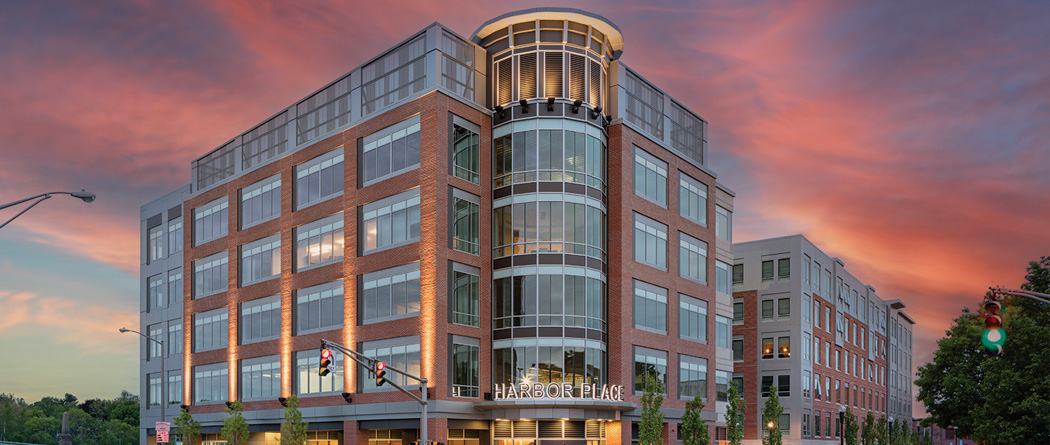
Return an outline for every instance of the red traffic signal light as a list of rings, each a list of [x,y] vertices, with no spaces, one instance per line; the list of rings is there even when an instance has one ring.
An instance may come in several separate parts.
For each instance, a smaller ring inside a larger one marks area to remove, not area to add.
[[[385,385],[386,380],[385,376],[386,372],[385,370],[386,366],[385,362],[377,361],[375,365],[376,385],[377,387]]]
[[[332,354],[330,350],[326,349],[321,349],[321,355],[319,371],[319,375],[323,377],[327,375],[334,368],[332,365]]]

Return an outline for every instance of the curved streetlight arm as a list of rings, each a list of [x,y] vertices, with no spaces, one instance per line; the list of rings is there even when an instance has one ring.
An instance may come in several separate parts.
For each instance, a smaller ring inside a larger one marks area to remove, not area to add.
[[[53,192],[41,194],[28,198],[5,204],[0,205],[0,210],[5,209],[20,204],[36,199],[35,202],[17,214],[0,225],[0,228],[2,228],[41,202],[48,199],[53,195],[60,194],[66,194],[80,199],[87,203],[93,202],[97,197],[92,193],[82,190],[79,192]]]
[[[995,295],[1001,297],[1006,295],[1027,298],[1045,303],[1050,303],[1050,294],[1046,294],[1032,291],[1004,289],[1000,287],[989,287],[990,291]]]
[[[120,332],[122,333],[131,332],[139,335],[149,340],[153,341],[157,343],[163,347],[164,344],[163,341],[157,340],[152,337],[149,336],[137,331],[125,328],[120,328]]]
[[[23,214],[40,203],[50,198],[50,195],[45,195],[24,209],[20,212],[9,219],[2,224],[0,224],[0,228],[4,227]],[[0,208],[4,208],[19,204],[27,201],[34,198],[30,198],[25,200],[20,201],[0,207]]]
[[[146,339],[155,342],[160,346],[161,370],[161,399],[160,403],[161,413],[161,420],[166,422],[166,408],[168,396],[167,391],[168,387],[166,365],[166,358],[167,352],[165,349],[164,342],[144,334],[140,332],[122,327],[119,332],[124,333],[131,332],[137,334]],[[148,407],[149,400],[146,401]]]

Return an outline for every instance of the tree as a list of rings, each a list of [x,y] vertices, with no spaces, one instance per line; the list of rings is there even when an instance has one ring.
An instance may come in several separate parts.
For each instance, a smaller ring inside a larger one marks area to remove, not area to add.
[[[302,412],[298,409],[299,405],[297,396],[291,395],[286,400],[286,406],[284,416],[284,420],[281,425],[281,430],[280,439],[282,445],[305,445],[307,438],[307,430],[308,424],[302,421]]]
[[[847,406],[844,416],[844,423],[845,423],[843,431],[845,444],[850,445],[858,445],[859,443],[858,435],[859,427],[856,416],[852,411],[851,407]]]
[[[876,429],[876,433],[877,443],[880,445],[890,445],[890,438],[888,425],[887,420],[885,416],[881,416],[877,422]]]
[[[708,445],[710,441],[709,431],[701,412],[705,405],[698,396],[686,403],[686,410],[682,417],[681,431],[685,445]]]
[[[926,432],[923,436],[920,442],[920,445],[934,445],[932,438],[928,432]]]
[[[869,410],[865,418],[861,433],[861,441],[862,445],[875,445],[876,441],[876,430],[875,423],[876,421],[873,413]]]
[[[772,386],[769,390],[769,396],[766,401],[763,413],[763,428],[767,430],[769,436],[761,441],[763,445],[782,445],[782,432],[779,424],[781,414],[783,414],[783,408],[780,404],[778,390],[777,386]]]
[[[654,378],[655,372],[647,372],[645,379],[646,383],[642,398],[642,409],[641,420],[639,428],[639,445],[657,445],[662,444],[661,433],[663,426],[664,417],[661,410],[661,406],[664,399],[664,390],[662,384]]]
[[[730,382],[727,397],[728,404],[726,413],[724,417],[726,423],[727,433],[727,439],[731,445],[740,445],[743,438],[743,426],[746,410],[746,406],[735,383]]]
[[[176,431],[181,437],[184,444],[189,445],[195,445],[200,438],[201,434],[201,424],[193,418],[191,414],[186,409],[182,409],[180,415],[173,420],[173,426],[175,427]]]
[[[230,445],[247,445],[249,437],[248,425],[241,413],[244,408],[242,403],[238,401],[231,401],[226,411],[230,415],[223,420],[223,426],[221,430],[221,437]]]

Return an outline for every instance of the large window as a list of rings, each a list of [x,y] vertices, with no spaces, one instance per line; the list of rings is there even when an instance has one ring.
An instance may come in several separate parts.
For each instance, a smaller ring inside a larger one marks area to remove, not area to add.
[[[522,131],[504,135],[496,135],[493,141],[494,187],[501,187],[515,183],[542,181],[558,181],[582,183],[597,188],[602,188],[605,182],[606,158],[606,147],[605,138],[598,129],[580,123],[566,121],[564,129],[545,129]]]
[[[450,303],[453,323],[471,326],[479,326],[480,307],[479,309],[480,291],[479,279],[480,269],[456,263],[451,263],[450,277],[451,275]]]
[[[266,280],[280,275],[280,233],[241,246],[240,277],[242,286]]]
[[[519,198],[515,198],[516,203],[505,205],[498,203],[499,207],[494,208],[493,231],[494,257],[500,257],[523,253],[548,252],[561,252],[578,254],[603,259],[606,248],[606,216],[599,201],[569,194],[559,196],[557,201],[520,202]]]
[[[744,323],[745,312],[744,309],[744,303],[742,299],[734,299],[733,304],[733,324],[735,325]]]
[[[274,399],[281,396],[281,368],[279,355],[268,356],[241,360],[241,377],[239,382],[241,389],[241,395],[243,399]]]
[[[420,162],[420,117],[417,115],[411,118],[393,125],[370,135],[362,139],[361,174],[363,186],[369,185],[396,175],[418,166]]]
[[[393,367],[409,374],[420,375],[420,345],[418,336],[409,336],[362,343],[361,349],[363,354],[384,362]],[[362,392],[396,390],[391,386],[376,387],[375,379],[360,379]],[[387,379],[403,387],[418,384],[413,380],[409,380],[402,375],[395,373],[387,373]],[[358,375],[367,375],[367,370],[363,367],[359,367]]]
[[[791,267],[790,266],[790,258],[782,258],[777,260],[778,262],[778,280],[789,280]]]
[[[241,206],[240,215],[242,228],[246,228],[271,219],[277,217],[281,211],[281,179],[279,174],[257,182],[242,189],[241,194]]]
[[[167,281],[168,293],[168,304],[179,302],[182,300],[183,288],[183,282],[182,269],[179,268],[168,271]]]
[[[480,126],[453,115],[452,120],[451,144],[452,160],[452,175],[474,183],[479,183],[480,135]]]
[[[479,254],[480,223],[479,206],[479,198],[466,192],[453,188],[451,195],[452,210],[450,215],[451,235],[451,248],[473,254]]]
[[[684,399],[692,399],[696,397],[707,398],[707,359],[700,358],[679,354],[679,384],[678,388],[679,398]]]
[[[634,346],[634,391],[639,394],[647,390],[647,377],[651,377],[660,385],[661,393],[667,393],[667,353],[663,351],[646,348],[639,346]]]
[[[167,340],[166,344],[168,351],[168,355],[181,354],[183,351],[183,327],[181,319],[168,321],[167,332]]]
[[[297,323],[296,330],[298,334],[337,328],[343,325],[343,299],[344,293],[343,282],[340,280],[324,284],[296,290],[296,317]]]
[[[194,284],[195,288],[194,297],[198,298],[225,291],[228,286],[228,253],[224,251],[213,255],[194,261]]]
[[[716,346],[722,348],[730,348],[731,334],[731,322],[730,318],[716,315],[715,317],[716,325]]]
[[[716,395],[716,400],[719,401],[724,402],[728,400],[728,388],[731,378],[730,372],[720,370],[716,370],[715,373]]]
[[[168,391],[168,402],[171,404],[181,404],[183,400],[182,398],[183,394],[183,378],[181,369],[174,371],[169,371],[167,379]]]
[[[228,311],[225,307],[209,311],[196,314],[193,316],[194,322],[194,352],[199,352],[209,350],[224,348],[228,346]]]
[[[225,196],[193,209],[194,221],[194,246],[228,235],[228,200]]]
[[[679,294],[679,327],[681,337],[699,342],[706,343],[707,339],[707,302],[681,294]]]
[[[728,294],[730,293],[730,265],[721,261],[716,260],[716,291]]]
[[[161,344],[147,339],[146,341],[148,352],[148,359],[158,358],[162,356],[164,351]],[[149,337],[162,341],[163,341],[165,328],[164,323],[159,323],[148,326],[147,330]]]
[[[634,282],[634,321],[635,327],[642,327],[660,331],[666,332],[667,328],[667,293],[666,289],[636,280]]]
[[[341,194],[343,190],[343,179],[344,157],[342,147],[296,166],[296,209],[301,209],[313,204]]]
[[[679,172],[680,183],[679,194],[679,211],[681,215],[693,221],[705,226],[707,225],[707,186],[699,181],[694,179],[683,173]]]
[[[480,348],[478,339],[457,336],[453,335],[452,340],[452,397],[478,397],[480,381],[480,366],[479,362]]]
[[[168,246],[169,254],[173,254],[182,250],[183,238],[183,228],[182,219],[180,218],[173,221],[169,221],[168,226]]]
[[[149,263],[164,257],[164,240],[163,236],[165,231],[163,225],[159,225],[148,230],[148,245]]]
[[[494,383],[519,384],[526,380],[539,384],[558,383],[569,383],[576,387],[585,384],[602,384],[606,382],[606,353],[598,342],[590,340],[567,338],[552,342],[544,340],[515,340],[512,346],[506,340],[494,342],[493,359]],[[543,342],[543,346],[538,346],[537,342]]]
[[[667,226],[635,212],[634,217],[634,223],[635,227],[634,234],[634,257],[636,261],[648,264],[663,269],[667,269]]]
[[[744,360],[744,341],[742,336],[733,336],[732,342],[733,358],[734,362],[740,362]]]
[[[732,241],[732,212],[720,206],[716,205],[716,236],[728,241]]]
[[[164,289],[166,280],[163,274],[158,274],[148,278],[148,293],[147,291],[149,307],[151,310],[162,307],[165,305]]]
[[[734,264],[732,271],[732,279],[734,285],[739,285],[743,284],[744,278],[744,272],[742,264]]]
[[[197,366],[194,367],[194,402],[199,403],[221,403],[229,400],[228,393],[229,379],[227,362],[223,362],[213,364]]]
[[[241,315],[240,322],[241,344],[245,344],[265,340],[279,338],[281,330],[281,298],[279,294],[273,296],[251,301],[241,304]]]
[[[147,374],[148,384],[148,401],[150,406],[158,406],[163,403],[162,398],[162,375],[157,373]]]
[[[344,389],[344,353],[335,352],[332,356],[332,367],[335,369],[326,376],[319,376],[320,362],[320,355],[317,349],[296,352],[295,371],[296,394],[301,395],[322,394],[340,392]],[[364,373],[358,375],[365,376],[368,374]]]
[[[702,283],[707,283],[707,243],[679,231],[680,250],[679,248],[679,275]]]
[[[634,187],[635,193],[659,204],[665,207],[667,206],[667,163],[639,148],[635,145],[634,150]]]
[[[773,281],[774,275],[774,261],[770,260],[766,260],[761,262],[762,272],[762,282],[769,282]]]
[[[420,234],[420,202],[419,189],[415,189],[362,206],[362,225],[364,232],[362,238],[364,242],[363,253],[367,254],[377,250],[418,241]]]
[[[419,262],[364,274],[362,278],[361,309],[360,315],[362,323],[370,323],[408,316],[418,315],[420,310],[420,281]]]
[[[778,320],[786,320],[790,318],[790,298],[781,298],[777,300],[778,314]]]
[[[344,255],[344,222],[342,212],[301,226],[295,228],[296,250],[296,271],[324,264],[341,261]]]
[[[601,330],[605,329],[606,284],[590,271],[575,267],[558,267],[558,273],[545,272],[524,274],[505,277],[496,274],[493,286],[494,327],[498,329],[522,326],[573,326]]]

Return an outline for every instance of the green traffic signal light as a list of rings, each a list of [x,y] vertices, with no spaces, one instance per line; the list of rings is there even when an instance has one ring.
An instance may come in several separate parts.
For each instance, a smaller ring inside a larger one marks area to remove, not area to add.
[[[986,329],[982,334],[981,339],[981,343],[985,353],[991,356],[1001,356],[1003,353],[1003,349],[1006,339],[1006,334],[1005,329],[999,328],[992,329]]]

